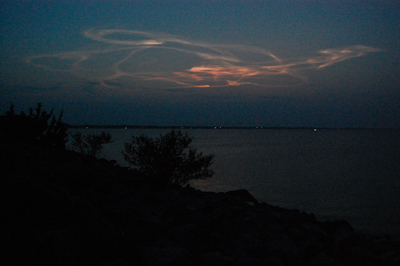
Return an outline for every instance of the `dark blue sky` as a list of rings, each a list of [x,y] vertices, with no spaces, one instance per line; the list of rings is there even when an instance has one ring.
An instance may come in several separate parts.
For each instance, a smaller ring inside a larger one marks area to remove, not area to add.
[[[220,126],[248,126],[373,127],[400,128],[400,1],[394,1],[223,1],[48,1],[0,1],[0,52],[1,56],[0,91],[1,113],[6,112],[12,100],[17,110],[26,110],[40,102],[48,109],[55,108],[57,112],[65,109],[64,121],[73,124],[114,124]]]

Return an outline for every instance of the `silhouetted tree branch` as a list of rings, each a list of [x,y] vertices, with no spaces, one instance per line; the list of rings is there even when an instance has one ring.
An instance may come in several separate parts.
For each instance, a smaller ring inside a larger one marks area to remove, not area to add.
[[[196,150],[188,146],[193,140],[187,133],[184,134],[180,131],[173,130],[165,135],[160,135],[160,138],[153,139],[143,134],[140,136],[132,136],[130,143],[124,143],[125,150],[123,152],[125,160],[137,168],[141,172],[145,174],[151,179],[160,184],[178,184],[182,185],[191,180],[202,179],[208,179],[215,173],[208,168],[212,163],[213,155],[204,155]]]
[[[41,109],[41,103],[38,103],[36,109],[30,108],[28,116],[25,112],[21,111],[19,115],[15,114],[14,106],[11,102],[10,108],[1,119],[2,129],[1,131],[2,137],[13,140],[26,141],[24,142],[36,143],[49,144],[56,147],[65,148],[65,145],[68,139],[67,129],[62,120],[63,111],[62,110],[57,120],[53,114],[54,108],[48,113],[44,110]],[[49,124],[50,117],[51,119]]]
[[[97,157],[103,148],[104,143],[105,144],[112,143],[112,137],[110,133],[106,133],[103,130],[101,134],[86,134],[84,135],[80,132],[76,132],[75,134],[71,134],[71,135],[74,140],[72,144],[71,145],[73,149],[80,153],[95,157]]]

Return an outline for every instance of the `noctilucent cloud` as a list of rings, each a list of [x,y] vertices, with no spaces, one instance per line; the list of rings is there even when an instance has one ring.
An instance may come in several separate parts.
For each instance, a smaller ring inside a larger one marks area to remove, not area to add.
[[[64,109],[64,122],[74,124],[135,125],[300,127],[343,127],[400,128],[400,2],[392,1],[179,1],[4,1],[0,2],[1,32],[3,40],[0,44],[1,62],[0,84],[1,112],[5,113],[12,101],[17,111],[26,110],[40,101],[46,109],[55,108],[56,112]]]

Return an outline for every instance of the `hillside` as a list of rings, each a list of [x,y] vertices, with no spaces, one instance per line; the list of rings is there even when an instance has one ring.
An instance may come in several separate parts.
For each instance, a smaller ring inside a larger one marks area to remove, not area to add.
[[[114,161],[98,160],[69,151],[47,147],[21,143],[0,142],[1,162],[1,213],[6,225],[1,227],[1,240],[6,248],[1,250],[1,265],[25,265],[29,264],[54,265],[397,265],[400,261],[400,243],[389,238],[368,237],[355,233],[351,225],[345,221],[320,222],[315,219],[314,215],[280,208],[259,202],[245,190],[241,190],[223,193],[203,192],[188,186],[184,188],[174,186],[162,188],[148,182],[136,171],[116,166]]]

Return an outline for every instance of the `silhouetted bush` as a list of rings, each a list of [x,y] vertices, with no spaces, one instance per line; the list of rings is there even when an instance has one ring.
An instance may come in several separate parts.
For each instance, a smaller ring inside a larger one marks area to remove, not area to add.
[[[63,112],[62,110],[57,120],[53,114],[54,110],[53,108],[48,114],[45,110],[41,110],[41,103],[38,103],[35,111],[31,107],[28,114],[22,111],[18,114],[15,114],[13,103],[10,104],[10,110],[6,112],[5,116],[2,116],[0,120],[1,128],[1,134],[2,138],[27,142],[32,143],[48,144],[65,149],[65,145],[68,139],[67,129],[65,124],[61,121]]]
[[[106,133],[103,130],[101,134],[87,134],[83,135],[81,132],[76,132],[75,134],[71,134],[71,135],[74,140],[72,144],[71,145],[74,150],[82,154],[91,155],[89,156],[97,157],[103,148],[103,145],[108,143],[112,143],[112,137],[110,133]]]
[[[213,155],[209,155],[203,156],[203,154],[188,146],[194,139],[186,133],[184,134],[180,131],[173,130],[164,135],[160,134],[160,138],[151,138],[143,134],[139,136],[132,136],[130,143],[124,143],[125,152],[123,151],[125,160],[138,168],[138,170],[146,175],[153,181],[159,184],[184,184],[191,180],[202,179],[207,179],[215,173],[208,168],[212,163]]]

